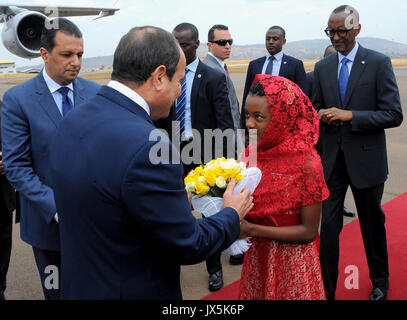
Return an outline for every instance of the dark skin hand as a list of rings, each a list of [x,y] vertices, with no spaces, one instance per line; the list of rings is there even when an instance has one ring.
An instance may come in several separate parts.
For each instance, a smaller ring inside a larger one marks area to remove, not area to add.
[[[353,117],[353,115],[352,111],[340,109],[335,107],[331,107],[333,108],[325,109],[320,109],[318,113],[319,119],[324,122],[330,125],[336,125],[338,126],[343,125],[344,122],[352,121]]]
[[[267,239],[281,242],[297,244],[305,244],[314,241],[318,233],[318,229],[320,221],[322,203],[314,203],[316,204],[301,208],[300,217],[301,221],[300,225],[277,227],[260,225],[251,223],[244,219],[241,224],[241,231],[240,238],[250,237]]]

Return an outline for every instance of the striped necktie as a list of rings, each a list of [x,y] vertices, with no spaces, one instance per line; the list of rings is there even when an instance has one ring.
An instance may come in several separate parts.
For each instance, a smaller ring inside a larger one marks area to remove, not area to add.
[[[348,82],[349,78],[349,70],[347,64],[350,60],[346,58],[343,58],[341,65],[342,65],[340,70],[339,77],[338,81],[339,85],[340,99],[341,97],[342,107],[344,104],[345,96]]]
[[[182,83],[181,95],[180,96],[176,101],[176,121],[180,123],[179,124],[176,131],[181,137],[185,130],[185,117],[186,97],[186,76],[189,71],[189,69],[185,69],[185,77]]]
[[[73,109],[74,107],[68,95],[68,94],[70,90],[68,87],[60,87],[58,90],[58,91],[62,96],[62,113],[64,117],[65,117],[67,113]]]

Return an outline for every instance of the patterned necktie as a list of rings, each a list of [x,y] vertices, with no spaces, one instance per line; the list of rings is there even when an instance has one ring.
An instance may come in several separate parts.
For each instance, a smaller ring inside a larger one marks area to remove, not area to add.
[[[349,78],[349,68],[348,70],[347,62],[349,62],[349,59],[345,58],[344,57],[340,65],[342,65],[340,70],[338,82],[339,82],[339,90],[342,106],[344,105],[344,102],[346,91]]]
[[[73,109],[74,107],[68,95],[70,89],[67,87],[60,87],[58,90],[58,91],[62,96],[62,113],[64,117],[65,117],[67,113]]]
[[[230,76],[227,65],[226,64],[225,62],[224,67],[224,68],[228,76]]]
[[[179,127],[178,125],[176,131],[181,137],[185,129],[185,117],[186,97],[186,76],[189,71],[188,69],[185,69],[185,77],[182,83],[182,88],[180,97],[176,100],[176,121],[179,122]]]
[[[265,74],[272,75],[273,71],[273,62],[275,59],[275,57],[271,55],[269,58],[269,62],[267,66]]]

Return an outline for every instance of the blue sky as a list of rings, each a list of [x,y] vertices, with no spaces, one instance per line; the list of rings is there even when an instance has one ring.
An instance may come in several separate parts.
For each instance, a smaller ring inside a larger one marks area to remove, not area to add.
[[[378,37],[407,44],[406,24],[407,10],[407,0],[390,0],[386,1],[372,0],[358,0],[347,2],[332,0],[204,0],[199,1],[191,0],[187,1],[183,0],[126,0],[116,1],[82,0],[58,1],[36,0],[32,1],[16,0],[16,4],[37,5],[53,5],[103,7],[111,7],[115,5],[121,9],[115,16],[93,21],[91,17],[72,18],[82,31],[84,35],[85,47],[85,57],[112,55],[121,37],[133,26],[150,25],[158,26],[170,31],[178,24],[182,22],[189,22],[195,24],[200,32],[200,42],[207,42],[207,32],[213,24],[228,24],[236,45],[243,45],[263,43],[266,30],[272,25],[281,25],[287,32],[287,42],[293,41],[325,38],[324,32],[330,12],[339,5],[346,4],[351,5],[358,9],[362,26],[361,37]],[[40,64],[42,59],[36,59],[29,61],[13,56],[0,44],[0,60],[10,59],[16,62],[18,66]]]

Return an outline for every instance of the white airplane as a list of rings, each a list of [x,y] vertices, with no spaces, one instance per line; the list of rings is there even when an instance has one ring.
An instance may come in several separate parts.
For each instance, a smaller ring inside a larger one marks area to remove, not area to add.
[[[52,18],[61,17],[84,16],[97,15],[96,19],[114,15],[116,11],[121,10],[114,8],[87,8],[83,7],[39,6],[15,5],[0,5],[0,23],[4,23],[2,34],[2,40],[6,49],[17,56],[30,59],[35,58],[40,56],[40,42],[41,32],[46,23],[53,24],[49,22]]]

